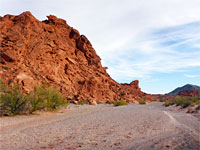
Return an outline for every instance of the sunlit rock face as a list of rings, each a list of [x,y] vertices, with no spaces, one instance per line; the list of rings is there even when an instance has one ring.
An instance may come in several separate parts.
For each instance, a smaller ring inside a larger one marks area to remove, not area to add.
[[[6,15],[0,18],[0,76],[6,83],[12,85],[17,82],[20,86],[22,91],[29,92],[34,88],[32,87],[42,84],[46,84],[58,88],[69,101],[75,101],[84,100],[105,102],[106,101],[111,101],[124,100],[130,103],[137,103],[137,101],[144,97],[149,100],[153,100],[151,96],[142,92],[139,87],[139,81],[134,81],[129,84],[120,84],[116,82],[110,77],[106,71],[107,67],[102,67],[101,60],[92,46],[92,45],[86,36],[82,35],[75,29],[69,26],[66,21],[55,16],[49,15],[47,20],[41,21],[37,20],[30,12],[25,12],[17,16]]]

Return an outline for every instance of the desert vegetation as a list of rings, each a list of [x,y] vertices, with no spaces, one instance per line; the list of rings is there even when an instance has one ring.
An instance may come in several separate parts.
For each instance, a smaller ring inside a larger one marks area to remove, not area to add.
[[[126,101],[122,100],[118,101],[117,101],[113,103],[115,107],[116,106],[123,106],[127,105]]]
[[[81,105],[89,104],[89,100],[85,99],[87,100],[84,100],[78,101],[78,104]]]
[[[143,98],[139,100],[139,104],[146,104],[146,100],[147,99]]]
[[[186,108],[190,106],[194,106],[197,105],[197,109],[199,109],[200,105],[200,99],[197,97],[176,97],[175,99],[171,100],[163,100],[162,98],[162,102],[166,102],[163,104],[167,107],[173,105],[177,106],[181,106],[181,108]]]
[[[55,110],[62,106],[66,105],[67,104],[64,100],[63,96],[62,95],[57,89],[49,87],[42,85],[34,88],[34,90],[29,93],[24,93],[20,92],[19,87],[18,85],[14,85],[12,88],[7,86],[1,81],[0,82],[0,116],[7,115],[25,114],[29,114],[35,112],[33,111],[42,110]]]

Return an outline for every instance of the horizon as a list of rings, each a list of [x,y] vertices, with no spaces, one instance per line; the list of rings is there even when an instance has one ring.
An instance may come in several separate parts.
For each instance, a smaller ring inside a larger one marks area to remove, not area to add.
[[[143,0],[139,2],[135,0],[128,0],[124,3],[112,0],[108,2],[104,0],[98,1],[87,0],[83,1],[79,0],[75,2],[69,0],[65,1],[63,0],[54,2],[51,0],[32,1],[18,0],[14,1],[8,0],[6,1],[0,1],[2,8],[0,11],[0,16],[8,14],[18,15],[25,11],[30,11],[38,20],[45,20],[47,15],[53,15],[66,20],[68,24],[76,29],[82,34],[86,35],[92,44],[97,53],[101,58],[102,65],[108,67],[107,71],[113,79],[120,83],[129,83],[134,80],[139,80],[139,85],[143,92],[154,94],[164,94],[170,92],[176,88],[187,84],[200,85],[200,15],[200,1],[194,0],[192,2],[185,0],[168,0],[163,1],[151,0],[147,2]]]

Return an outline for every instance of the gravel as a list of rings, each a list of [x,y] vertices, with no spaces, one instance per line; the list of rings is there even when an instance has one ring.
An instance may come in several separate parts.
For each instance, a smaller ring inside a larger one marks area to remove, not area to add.
[[[0,150],[37,150],[42,149],[65,150],[73,150],[77,149],[86,150],[160,150],[167,150],[171,149],[176,150],[199,150],[200,137],[199,139],[200,128],[199,130],[200,122],[197,118],[184,112],[176,111],[162,106],[163,103],[155,102],[145,105],[132,104],[125,106],[115,107],[111,105],[100,104],[96,106],[86,105],[79,106],[75,105],[69,105],[67,109],[64,109],[59,112],[43,113],[27,116],[5,117],[0,120],[1,129],[0,132]]]

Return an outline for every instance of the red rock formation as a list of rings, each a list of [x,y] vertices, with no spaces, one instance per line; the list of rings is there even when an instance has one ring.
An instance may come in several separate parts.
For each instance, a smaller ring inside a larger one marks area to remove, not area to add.
[[[178,96],[182,96],[193,97],[200,96],[200,92],[199,92],[195,90],[183,90],[185,91],[180,91],[178,94]]]
[[[7,83],[12,85],[14,82],[18,82],[24,91],[28,92],[35,86],[44,83],[46,83],[58,88],[66,96],[68,100],[84,100],[86,99],[91,100],[106,101],[125,100],[130,103],[134,103],[141,98],[145,97],[151,101],[152,97],[142,92],[141,91],[138,85],[138,81],[134,81],[129,84],[119,84],[112,79],[106,72],[107,67],[102,67],[100,57],[97,55],[90,42],[85,36],[80,34],[77,30],[71,27],[63,20],[51,15],[47,17],[49,19],[42,22],[38,20],[29,12],[25,12],[17,16],[7,15],[0,17],[0,68],[1,66],[0,77]]]
[[[195,90],[185,90],[181,91],[176,95],[161,94],[154,94],[151,96],[155,98],[154,99],[159,101],[160,100],[172,100],[176,98],[177,96],[180,97],[200,97],[200,92],[199,92]]]

